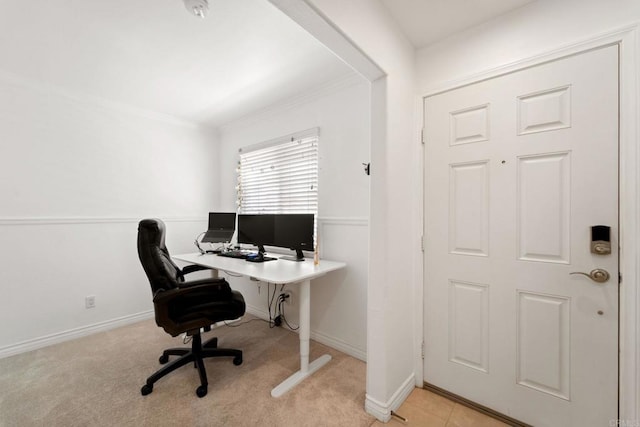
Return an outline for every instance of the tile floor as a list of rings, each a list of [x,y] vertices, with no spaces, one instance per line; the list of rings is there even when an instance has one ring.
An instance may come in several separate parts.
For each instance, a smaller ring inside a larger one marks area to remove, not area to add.
[[[385,426],[390,427],[402,426],[417,427],[503,427],[508,425],[443,397],[423,389],[416,388],[408,397],[400,408],[394,412],[408,420],[407,424],[394,417],[386,424],[376,421],[371,427],[381,427]]]

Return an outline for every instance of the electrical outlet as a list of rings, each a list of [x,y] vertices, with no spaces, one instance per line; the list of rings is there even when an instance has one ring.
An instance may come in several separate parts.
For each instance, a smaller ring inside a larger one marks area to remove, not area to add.
[[[292,303],[293,296],[293,292],[288,290],[283,292],[282,293],[282,294],[288,296],[285,298],[285,302],[287,305],[291,305]]]
[[[95,296],[93,295],[89,296],[86,296],[85,299],[85,307],[86,309],[95,308],[96,304],[95,301]]]

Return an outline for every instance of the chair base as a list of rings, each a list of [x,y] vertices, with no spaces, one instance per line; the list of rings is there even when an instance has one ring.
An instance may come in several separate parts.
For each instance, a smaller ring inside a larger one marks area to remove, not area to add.
[[[206,371],[203,358],[214,357],[234,357],[233,362],[236,366],[242,364],[242,350],[219,348],[217,346],[217,338],[215,337],[202,344],[201,335],[198,333],[192,336],[192,345],[191,349],[185,348],[172,348],[164,350],[159,359],[160,363],[165,365],[151,376],[147,378],[146,383],[141,389],[142,396],[150,394],[153,390],[153,384],[163,377],[177,369],[189,363],[194,362],[199,374],[201,384],[196,390],[197,397],[203,397],[207,394],[208,386]],[[179,356],[179,357],[168,364],[169,356]]]

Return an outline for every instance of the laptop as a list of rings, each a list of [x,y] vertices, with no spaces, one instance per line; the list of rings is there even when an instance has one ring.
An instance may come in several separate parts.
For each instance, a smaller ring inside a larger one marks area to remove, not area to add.
[[[230,242],[235,230],[236,213],[234,212],[230,213],[212,212],[209,214],[208,229],[202,239],[202,242],[207,243],[223,243]]]

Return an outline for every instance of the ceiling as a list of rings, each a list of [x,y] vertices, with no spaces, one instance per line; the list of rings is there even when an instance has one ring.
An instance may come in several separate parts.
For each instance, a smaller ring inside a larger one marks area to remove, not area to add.
[[[0,70],[19,75],[29,80],[52,85],[69,91],[163,113],[212,126],[217,126],[328,81],[353,72],[327,49],[266,0],[210,0],[210,12],[205,20],[189,14],[181,0],[37,0],[33,1],[0,1]]]
[[[535,0],[381,0],[401,27],[403,31],[415,47],[420,48],[447,37],[453,34],[483,23],[512,10],[530,3]]]
[[[69,92],[167,114],[189,121],[216,127],[323,84],[349,75],[354,72],[317,41],[266,0],[210,0],[210,13],[204,21],[189,14],[180,0],[35,0],[31,1],[0,1],[0,71],[16,75],[26,80],[59,88]],[[414,44],[421,46],[531,1],[527,0],[382,0]]]

